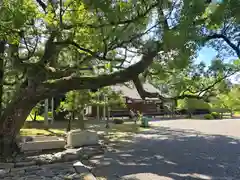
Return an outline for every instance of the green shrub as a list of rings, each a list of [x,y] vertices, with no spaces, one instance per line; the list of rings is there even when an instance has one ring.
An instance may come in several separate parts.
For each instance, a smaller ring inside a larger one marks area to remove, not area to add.
[[[203,116],[205,117],[203,118],[210,120],[215,118],[210,114],[207,114]]]
[[[178,100],[178,108],[181,109],[186,109],[192,111],[190,110],[203,109],[210,109],[210,105],[208,103],[201,99],[196,99],[186,98],[182,100]]]
[[[51,118],[52,118],[53,113],[52,112],[48,112],[48,117]]]
[[[115,119],[112,121],[116,124],[123,124],[125,122],[121,119]]]
[[[214,112],[212,112],[211,115],[212,115],[214,119],[220,119],[221,117],[220,113]]]

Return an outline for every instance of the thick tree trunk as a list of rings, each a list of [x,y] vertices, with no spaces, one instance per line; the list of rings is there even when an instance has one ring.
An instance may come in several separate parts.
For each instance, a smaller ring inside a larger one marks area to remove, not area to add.
[[[36,122],[37,114],[36,110],[34,113],[34,117],[33,121]]]
[[[3,90],[4,74],[4,61],[3,57],[5,48],[5,43],[4,41],[0,41],[0,117],[2,113],[2,109],[3,95]]]
[[[2,115],[0,119],[0,155],[1,159],[2,157],[6,158],[11,157],[18,151],[18,148],[16,140],[16,136],[17,136],[27,117],[31,111],[34,106],[36,105],[37,101],[34,101],[28,98],[32,96],[27,93],[24,94],[21,94],[16,100],[9,104],[9,105],[5,110]]]
[[[68,120],[67,131],[66,129],[67,132],[71,131],[71,128],[72,124],[71,126],[72,122],[72,120],[73,122],[75,118],[75,114],[73,110],[71,113],[71,115]]]

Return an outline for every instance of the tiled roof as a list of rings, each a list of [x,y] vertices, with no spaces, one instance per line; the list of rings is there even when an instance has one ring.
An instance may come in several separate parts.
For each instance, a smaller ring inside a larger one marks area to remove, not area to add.
[[[123,96],[128,97],[132,99],[142,99],[138,92],[133,83],[129,82],[128,82],[124,84],[119,84],[111,86],[111,88],[115,91],[121,92]],[[143,83],[143,88],[147,91],[153,93],[159,92],[157,93],[161,94],[161,92],[151,84],[146,82],[147,83]],[[155,98],[153,99],[158,99],[159,98]],[[147,97],[146,99],[148,99]],[[152,99],[154,98],[150,98]]]

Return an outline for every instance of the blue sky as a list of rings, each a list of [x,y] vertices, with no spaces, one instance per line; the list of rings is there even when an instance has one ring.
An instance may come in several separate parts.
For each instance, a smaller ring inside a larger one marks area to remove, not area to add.
[[[218,52],[213,48],[207,47],[203,47],[199,52],[198,50],[196,61],[195,59],[195,63],[200,63],[202,60],[206,65],[210,65],[212,60],[215,59],[218,54]],[[226,63],[230,63],[234,60],[238,59],[238,57],[236,56],[231,56],[225,57],[225,59],[223,55],[222,59],[223,57],[224,59],[222,60]]]
[[[217,56],[217,52],[212,48],[207,47],[203,47],[198,53],[196,60],[196,63],[200,63],[202,60],[206,65],[210,65],[212,60]]]
[[[210,65],[212,60],[217,56],[217,51],[212,48],[207,47],[203,47],[198,53],[195,63],[200,63],[202,60],[206,65]],[[235,84],[239,84],[240,82],[239,77],[239,73],[235,75],[234,75],[229,78],[231,82]],[[225,58],[225,62],[228,62],[234,59],[236,59],[236,57],[230,57],[226,59]]]

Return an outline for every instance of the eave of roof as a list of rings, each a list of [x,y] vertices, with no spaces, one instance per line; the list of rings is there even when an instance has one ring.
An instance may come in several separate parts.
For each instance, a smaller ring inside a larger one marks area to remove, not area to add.
[[[132,98],[130,99],[142,100],[142,99],[133,83],[129,82],[128,82],[124,84],[119,84],[111,86],[111,89],[115,91],[119,92],[125,97]],[[163,94],[160,91],[151,84],[147,82],[145,83],[143,83],[143,88],[147,91],[151,93],[156,93]],[[145,98],[148,100],[159,100],[159,98]]]

